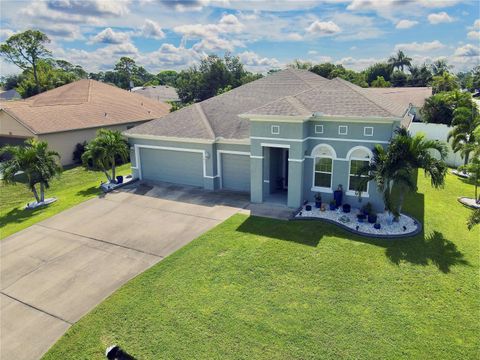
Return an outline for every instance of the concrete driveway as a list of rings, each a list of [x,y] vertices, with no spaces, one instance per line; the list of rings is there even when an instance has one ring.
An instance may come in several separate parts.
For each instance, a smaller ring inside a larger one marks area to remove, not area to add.
[[[248,206],[248,197],[243,194],[223,192],[213,193],[198,189],[165,184],[137,184],[121,191],[88,201],[17,233],[0,242],[1,282],[0,286],[1,330],[0,359],[39,359],[69,327],[123,284],[184,245],[237,212]]]

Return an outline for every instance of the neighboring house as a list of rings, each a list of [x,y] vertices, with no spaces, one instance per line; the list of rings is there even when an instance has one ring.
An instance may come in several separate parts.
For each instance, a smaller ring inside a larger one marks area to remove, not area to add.
[[[407,108],[411,103],[410,113],[414,115],[413,121],[420,122],[421,118],[419,113],[419,109],[424,105],[426,99],[432,96],[432,87],[395,87],[391,88],[367,88],[373,94],[379,94],[393,101],[402,103]]]
[[[0,101],[6,101],[22,99],[19,93],[14,89],[6,90],[7,91],[1,90],[0,93]]]
[[[347,202],[354,204],[359,200],[356,191],[356,169],[369,161],[375,144],[387,145],[398,126],[409,126],[412,118],[409,113],[410,107],[340,79],[329,80],[305,70],[286,69],[270,75],[199,103],[183,108],[164,117],[144,124],[124,132],[132,146],[132,168],[135,176],[148,181],[160,181],[197,186],[212,190],[225,189],[249,192],[253,203],[280,202],[294,208],[299,207],[305,199],[312,200],[316,192],[321,193],[324,202],[330,201],[337,186],[342,183]],[[383,210],[383,202],[374,182],[370,182],[361,195],[364,202],[370,201],[378,211]]]
[[[174,87],[159,85],[161,86],[149,86],[132,88],[132,92],[149,98],[155,100],[162,102],[179,102],[180,100],[177,93],[176,89]]]
[[[123,131],[152,119],[161,117],[169,113],[170,106],[97,81],[84,79],[57,88],[23,100],[0,103],[0,146],[4,144],[20,144],[27,138],[36,138],[49,142],[49,147],[60,153],[62,165],[73,163],[73,152],[77,143],[87,141],[94,137],[98,129],[105,128]]]

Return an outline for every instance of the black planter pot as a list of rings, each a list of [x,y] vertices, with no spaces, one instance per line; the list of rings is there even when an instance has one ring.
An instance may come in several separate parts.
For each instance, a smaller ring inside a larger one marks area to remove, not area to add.
[[[336,205],[334,204],[330,204],[329,207],[329,209],[333,211],[334,210],[336,210]]]
[[[322,202],[320,201],[315,201],[315,207],[317,208],[321,208]]]
[[[311,211],[312,209],[311,205],[306,205],[305,208],[306,211]]]
[[[120,176],[116,176],[117,182],[117,184],[122,184],[123,182],[123,176],[119,175]]]
[[[377,215],[375,214],[369,214],[368,217],[368,222],[373,224],[376,223],[377,219]]]
[[[359,222],[364,222],[366,220],[367,216],[364,214],[359,214],[358,213],[357,218]]]
[[[346,213],[350,213],[351,209],[351,206],[349,204],[345,204],[341,207],[343,208],[343,212]]]
[[[381,225],[377,223],[375,225],[374,223],[374,228],[378,230],[379,229],[381,228]]]
[[[342,205],[343,193],[341,190],[335,190],[334,193],[334,198],[336,205],[336,207],[340,207]]]

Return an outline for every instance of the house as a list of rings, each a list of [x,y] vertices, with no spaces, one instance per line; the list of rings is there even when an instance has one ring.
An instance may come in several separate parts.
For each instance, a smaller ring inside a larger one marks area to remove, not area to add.
[[[170,86],[158,85],[160,86],[148,86],[132,88],[131,91],[135,93],[149,98],[157,101],[164,102],[179,102],[180,100],[178,96],[177,92],[175,88]]]
[[[161,117],[169,113],[170,105],[140,96],[113,86],[93,80],[83,79],[45,92],[27,99],[0,103],[0,146],[4,144],[22,144],[26,138],[35,138],[49,142],[50,148],[60,153],[61,157],[61,163],[65,165],[73,163],[73,152],[77,144],[89,140],[94,137],[98,129],[105,128],[122,131],[156,118]]]
[[[312,200],[316,193],[320,193],[324,202],[331,200],[338,185],[342,184],[347,202],[353,203],[358,201],[356,170],[371,159],[374,144],[387,145],[397,127],[409,125],[411,121],[410,106],[339,79],[329,80],[305,70],[288,69],[280,71],[217,96],[181,109],[162,118],[154,120],[124,132],[130,141],[133,174],[138,178],[150,181],[160,181],[197,186],[212,190],[225,189],[249,192],[253,203],[271,202],[282,203],[292,208],[299,207],[305,199]],[[383,202],[374,182],[370,182],[360,194],[361,198],[370,201],[376,209],[383,210]]]
[[[0,93],[0,101],[8,101],[21,99],[21,97],[19,93],[14,89],[9,89],[11,90],[1,90]]]

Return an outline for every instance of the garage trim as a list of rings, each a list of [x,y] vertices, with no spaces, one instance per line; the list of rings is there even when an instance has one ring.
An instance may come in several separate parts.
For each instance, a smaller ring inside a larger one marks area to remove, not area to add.
[[[225,150],[217,150],[217,177],[219,177],[219,187],[223,189],[223,175],[221,163],[221,154],[228,154],[250,156],[250,152],[235,151]]]
[[[150,145],[146,145],[134,144],[135,153],[135,157],[136,167],[138,171],[139,179],[142,180],[143,178],[142,170],[141,166],[140,153],[139,149],[143,148],[150,149],[154,149],[171,151],[184,152],[198,153],[202,154],[203,164],[203,177],[212,179],[219,176],[212,176],[206,175],[206,167],[207,155],[206,157],[207,152],[206,150],[194,149],[185,148],[167,147]]]

